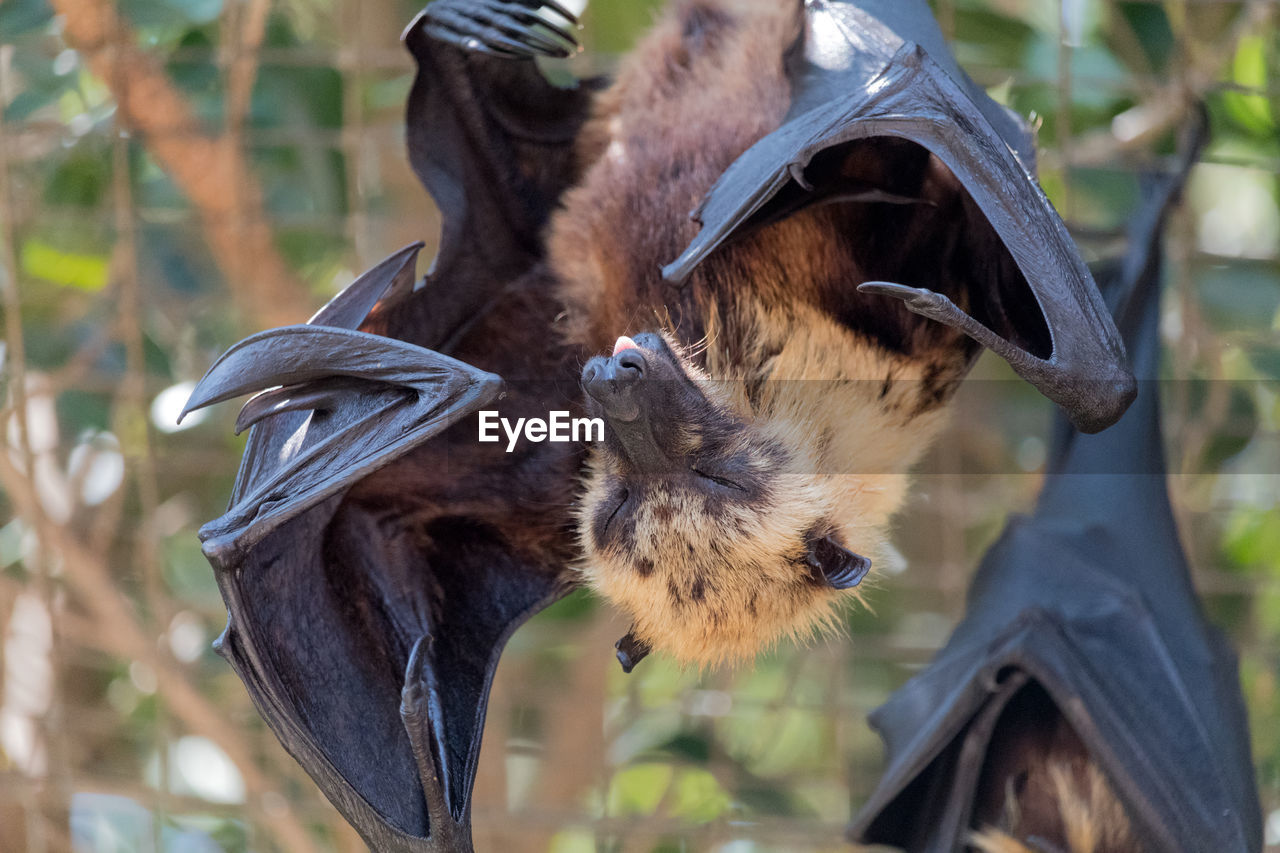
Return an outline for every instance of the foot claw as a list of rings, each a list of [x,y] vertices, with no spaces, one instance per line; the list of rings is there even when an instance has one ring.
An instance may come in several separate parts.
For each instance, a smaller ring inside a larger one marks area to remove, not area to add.
[[[572,32],[537,11],[544,8],[561,17],[571,26],[576,25],[577,18],[557,3],[534,0],[436,0],[424,10],[425,32],[430,36],[469,51],[502,58],[531,58],[539,55],[558,58],[570,56],[579,46]]]

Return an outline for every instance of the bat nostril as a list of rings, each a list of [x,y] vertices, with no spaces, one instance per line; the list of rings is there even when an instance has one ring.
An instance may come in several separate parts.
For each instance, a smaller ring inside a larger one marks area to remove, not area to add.
[[[645,371],[645,362],[643,357],[637,350],[626,350],[617,356],[617,367],[619,378],[632,378],[636,379],[643,378]]]

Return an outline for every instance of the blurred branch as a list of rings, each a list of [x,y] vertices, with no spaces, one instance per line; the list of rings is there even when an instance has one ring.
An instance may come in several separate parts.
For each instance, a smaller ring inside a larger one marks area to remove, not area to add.
[[[1138,104],[1116,117],[1108,128],[1080,135],[1075,139],[1070,161],[1073,166],[1097,165],[1112,162],[1122,153],[1147,150],[1155,140],[1171,129],[1185,125],[1189,114],[1211,91],[1223,86],[1220,80],[1223,68],[1231,62],[1243,38],[1268,26],[1278,7],[1274,0],[1248,0],[1221,40],[1211,44],[1206,39],[1186,38],[1185,27],[1179,27],[1182,61],[1177,64],[1178,74],[1167,83],[1148,92]]]
[[[184,670],[165,654],[143,629],[138,614],[116,583],[101,553],[87,549],[70,530],[49,520],[41,509],[31,481],[14,466],[7,454],[0,453],[0,485],[12,503],[16,514],[33,527],[42,546],[59,557],[64,576],[98,627],[97,640],[99,647],[123,659],[142,662],[154,672],[168,708],[191,730],[214,741],[240,769],[250,801],[258,801],[276,788],[258,766],[253,751],[233,723],[192,684]],[[307,851],[317,849],[309,833],[292,809],[285,806],[261,813],[260,820],[288,851]]]
[[[108,86],[116,102],[120,124],[141,135],[149,151],[198,210],[214,257],[240,306],[256,325],[279,325],[303,321],[313,306],[305,284],[295,276],[278,252],[266,219],[261,191],[233,134],[210,136],[154,57],[138,48],[127,24],[120,18],[111,0],[51,0],[52,7],[64,18],[64,40],[83,55],[90,69]],[[238,74],[252,84],[252,66]]]
[[[234,52],[228,74],[226,105],[227,126],[233,134],[239,134],[249,110],[253,88],[257,73],[259,52],[264,38],[271,0],[248,0],[241,11],[238,29],[233,42]]]

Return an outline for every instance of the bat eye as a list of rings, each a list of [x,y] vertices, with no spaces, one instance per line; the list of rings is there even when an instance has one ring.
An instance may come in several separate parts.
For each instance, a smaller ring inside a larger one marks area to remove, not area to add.
[[[703,479],[714,483],[721,487],[743,492],[747,491],[743,486],[733,481],[709,472],[696,467],[690,468],[694,474]]]

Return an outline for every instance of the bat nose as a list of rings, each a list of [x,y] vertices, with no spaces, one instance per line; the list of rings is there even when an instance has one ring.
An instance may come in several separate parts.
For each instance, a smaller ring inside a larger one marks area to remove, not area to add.
[[[646,371],[646,363],[642,352],[638,349],[633,347],[622,351],[609,360],[614,363],[617,378],[630,381],[643,379]]]
[[[614,356],[592,358],[585,366],[580,381],[585,392],[603,406],[608,416],[625,420],[633,420],[639,415],[640,405],[637,395],[640,382],[645,378],[648,368],[644,353],[639,348],[624,349]]]
[[[589,360],[585,366],[581,377],[583,386],[596,397],[591,388],[596,387],[600,390],[620,391],[625,386],[645,378],[649,366],[642,351],[636,348],[631,348],[609,357],[595,357]]]

